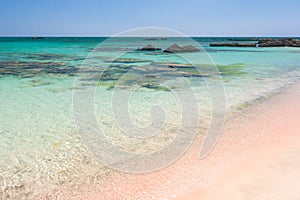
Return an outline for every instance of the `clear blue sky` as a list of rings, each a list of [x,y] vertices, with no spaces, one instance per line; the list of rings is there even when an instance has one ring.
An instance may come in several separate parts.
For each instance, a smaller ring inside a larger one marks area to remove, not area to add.
[[[300,0],[294,0],[196,0],[0,0],[0,35],[50,35],[61,36],[65,35],[70,36],[99,36],[116,34],[121,31],[141,27],[163,27],[177,30],[188,35],[197,36],[227,36],[231,35],[250,36],[262,35],[275,36],[300,36]]]

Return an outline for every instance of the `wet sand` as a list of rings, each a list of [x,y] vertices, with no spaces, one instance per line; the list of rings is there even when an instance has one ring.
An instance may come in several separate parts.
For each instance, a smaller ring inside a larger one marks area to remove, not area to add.
[[[37,197],[37,199],[300,199],[300,100],[300,85],[296,85],[285,91],[272,97],[258,105],[251,107],[244,113],[226,122],[223,134],[219,142],[209,156],[202,160],[198,157],[202,138],[198,138],[184,156],[170,166],[158,171],[146,174],[129,174],[113,171],[104,176],[99,173],[78,183],[63,186],[47,194]]]

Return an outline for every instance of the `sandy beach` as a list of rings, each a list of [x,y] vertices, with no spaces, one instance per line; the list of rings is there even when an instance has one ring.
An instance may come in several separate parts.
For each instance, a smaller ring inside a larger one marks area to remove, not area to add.
[[[300,160],[299,156],[300,150],[300,105],[299,101],[300,97],[300,86],[297,85],[271,98],[245,113],[239,120],[238,130],[234,128],[230,130],[225,129],[225,135],[235,138],[236,143],[240,143],[245,139],[239,138],[238,134],[245,135],[245,133],[255,136],[262,135],[253,140],[253,143],[249,143],[246,150],[240,147],[236,147],[234,152],[244,158],[234,165],[229,166],[220,173],[211,184],[205,187],[194,189],[189,189],[173,199],[270,199],[300,199],[300,187],[298,183],[300,176]],[[217,149],[221,150],[223,141],[218,145]],[[236,119],[229,123],[235,123]]]
[[[62,1],[58,0],[32,1],[12,0],[0,2],[0,14],[3,19],[0,25],[0,200],[220,200],[300,200],[300,27],[296,25],[300,18],[300,1],[262,1],[258,2],[229,0],[193,1],[168,0],[164,1],[126,1],[122,0],[106,1]]]
[[[264,101],[258,105],[250,107],[247,111],[226,122],[223,134],[219,142],[209,156],[202,160],[199,157],[199,147],[202,138],[197,139],[188,152],[175,163],[170,166],[156,172],[145,174],[127,174],[119,172],[111,172],[105,178],[100,176],[89,177],[87,181],[59,188],[48,194],[37,198],[40,199],[158,199],[300,199],[300,187],[297,181],[300,177],[300,160],[299,156],[300,150],[300,85],[298,84]]]

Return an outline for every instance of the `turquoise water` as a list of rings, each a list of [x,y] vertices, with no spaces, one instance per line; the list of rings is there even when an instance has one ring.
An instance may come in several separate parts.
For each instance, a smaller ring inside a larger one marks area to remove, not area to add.
[[[0,109],[1,113],[0,122],[0,185],[2,189],[2,197],[11,199],[31,197],[40,193],[49,191],[60,185],[72,183],[96,172],[108,170],[96,161],[92,154],[87,151],[81,143],[74,118],[73,107],[73,97],[74,89],[83,89],[90,84],[98,86],[95,93],[95,111],[98,122],[112,142],[127,150],[134,152],[146,152],[153,151],[171,142],[174,137],[174,130],[178,129],[180,122],[180,104],[171,90],[185,91],[187,86],[182,79],[187,79],[189,84],[195,93],[195,97],[198,103],[202,125],[199,134],[208,128],[212,110],[212,105],[209,92],[202,77],[212,81],[216,78],[214,73],[221,74],[224,86],[227,118],[233,116],[248,106],[256,103],[298,81],[300,73],[300,48],[251,48],[209,47],[209,43],[216,42],[231,41],[235,38],[194,38],[203,49],[201,53],[185,53],[186,58],[193,59],[202,70],[203,67],[205,74],[199,74],[187,60],[176,54],[168,54],[161,52],[139,52],[134,49],[151,44],[164,49],[175,43],[185,45],[189,44],[186,40],[179,38],[168,38],[164,40],[145,40],[145,38],[116,38],[108,42],[103,38],[44,38],[36,41],[30,38],[0,38]],[[131,114],[130,118],[136,126],[143,127],[151,124],[151,118],[149,114],[151,105],[158,104],[164,107],[166,118],[163,134],[156,137],[145,143],[133,139],[129,139],[122,135],[111,111],[111,98],[116,88],[126,90],[132,88],[136,89],[128,101],[124,100],[128,105]],[[219,72],[205,71],[214,64],[218,67]],[[251,42],[254,38],[242,38],[247,42]],[[103,72],[103,75],[99,82],[97,74]],[[111,59],[121,53],[119,60]],[[179,63],[179,67],[168,67]],[[75,83],[80,79],[80,85]]]

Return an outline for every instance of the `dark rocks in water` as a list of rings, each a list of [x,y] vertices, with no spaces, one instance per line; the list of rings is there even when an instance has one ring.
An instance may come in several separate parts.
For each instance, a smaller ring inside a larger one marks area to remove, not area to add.
[[[158,76],[150,74],[145,75],[146,78],[155,78],[153,79],[158,78],[160,78]]]
[[[167,81],[179,78],[201,78],[211,76],[213,75],[207,71],[205,74],[199,72],[195,67],[190,64],[178,63],[156,63],[154,62],[148,65],[137,66],[131,65],[127,67],[131,67],[122,71],[120,71],[122,65],[114,67],[115,66],[111,66],[105,70],[102,74],[100,79],[93,73],[90,78],[87,75],[87,79],[80,79],[83,81],[91,82],[100,80],[98,85],[107,89],[117,88],[121,89],[132,88],[146,88],[152,90],[168,91],[168,88],[161,85]]]
[[[138,48],[137,51],[154,51],[161,50],[161,48],[158,48],[154,46],[149,44],[149,45],[146,46],[142,48]]]
[[[228,38],[227,41],[257,41],[260,39],[256,38],[249,38],[245,37],[247,38]]]
[[[278,40],[271,38],[265,38],[257,40],[260,41],[257,43],[266,43],[271,42],[275,42]]]
[[[142,74],[149,74],[149,73],[153,74],[157,74],[161,73],[175,71],[179,69],[170,68],[163,66],[159,67],[161,66],[149,65],[147,66],[139,67],[135,67],[131,68],[137,73]]]
[[[146,62],[150,62],[149,60],[145,60],[132,58],[119,58],[115,59],[105,59],[104,62],[109,63],[137,63]]]
[[[62,59],[64,58],[64,55],[60,54],[47,54],[31,53],[33,54],[28,54],[25,58],[29,59],[40,60],[47,60]]]
[[[43,39],[43,37],[39,37],[35,36],[30,38],[33,40],[39,40]]]
[[[201,50],[191,45],[187,45],[189,46],[184,46],[182,47],[182,51],[180,52],[198,52]]]
[[[182,47],[176,44],[174,44],[165,50],[164,51],[164,52],[169,53],[177,53],[192,52],[198,52],[201,50],[191,45],[185,46]]]
[[[141,86],[149,89],[156,89],[158,86],[156,84],[147,83],[145,84],[144,84]]]
[[[82,60],[86,59],[84,57],[80,57],[76,55],[60,54],[42,53],[32,53],[28,54],[24,55],[26,56],[21,56],[27,59],[34,60],[39,60],[44,61],[48,60],[50,61],[54,60],[65,61],[75,61]]]
[[[192,72],[179,72],[179,74],[185,77],[209,77],[209,75],[205,74],[201,74],[198,72],[199,73],[195,72],[194,73]]]
[[[262,38],[264,39],[260,39],[257,43],[213,43],[209,45],[212,46],[219,46],[219,47],[223,46],[230,47],[300,47],[300,41],[299,39],[287,38],[280,39],[266,38]]]
[[[177,53],[194,52],[198,52],[201,50],[191,45],[185,46],[182,47],[176,44],[174,44],[162,52],[169,53]],[[142,48],[138,48],[137,51],[158,51],[162,49],[160,48],[158,48],[152,45],[148,45]]]
[[[180,52],[182,49],[182,47],[178,46],[180,45],[174,44],[173,45],[169,47],[165,50],[163,51],[165,52],[172,53],[175,52],[173,53],[177,52]]]
[[[163,63],[157,62],[153,62],[152,65],[163,67],[174,68],[195,68],[194,66],[190,64],[176,63],[167,63],[161,62]]]
[[[143,86],[141,87],[145,88],[159,91],[170,91],[167,87],[163,86],[159,85],[161,84],[150,83],[146,83],[141,85]]]
[[[36,79],[29,81],[26,83],[30,86],[35,87],[48,85],[52,84],[52,82],[44,81],[40,79]]]
[[[285,38],[277,40],[269,38],[265,38],[267,39],[263,39],[259,40],[258,45],[260,47],[300,47],[300,40],[298,39],[289,38]]]
[[[23,61],[2,61],[4,62],[0,62],[0,75],[6,75],[17,76],[21,75],[23,77],[29,77],[45,75],[52,74],[66,75],[71,76],[75,75],[78,71],[78,68],[73,66],[68,66],[66,63],[62,62],[39,62],[33,61],[34,62]]]

